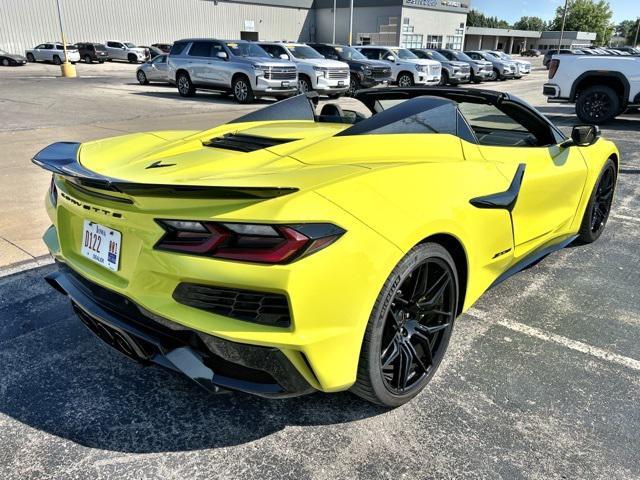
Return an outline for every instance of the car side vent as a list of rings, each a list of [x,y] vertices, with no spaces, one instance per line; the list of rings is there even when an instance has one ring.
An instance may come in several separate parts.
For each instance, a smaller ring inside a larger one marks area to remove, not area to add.
[[[282,139],[240,134],[231,134],[226,134],[221,137],[216,137],[203,143],[203,145],[210,147],[246,152],[250,152],[276,146],[282,144],[291,142],[297,139]]]
[[[291,323],[289,306],[286,295],[218,287],[188,283],[180,283],[176,288],[173,294],[174,300],[182,304],[228,317],[260,324],[281,327],[289,327]]]

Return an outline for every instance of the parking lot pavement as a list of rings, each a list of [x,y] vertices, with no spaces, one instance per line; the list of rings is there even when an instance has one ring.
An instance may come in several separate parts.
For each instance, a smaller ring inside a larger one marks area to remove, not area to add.
[[[640,117],[623,116],[603,129],[603,134],[617,142],[622,154],[619,182],[612,214],[603,236],[595,244],[565,248],[487,292],[468,313],[458,319],[449,351],[434,381],[413,402],[392,411],[376,408],[347,393],[271,401],[238,394],[208,395],[181,378],[157,368],[141,367],[102,346],[73,316],[64,298],[48,287],[41,277],[55,267],[48,265],[0,277],[0,479],[282,478],[303,479],[370,478],[639,479],[640,410],[637,405],[640,394],[640,261],[637,243],[640,233]],[[117,84],[102,91],[99,82],[92,89],[104,96],[86,114],[105,106],[105,122],[83,122],[83,109],[65,117],[66,126],[0,132],[0,145],[11,174],[1,173],[2,190],[25,174],[32,181],[21,186],[37,197],[22,218],[38,223],[46,181],[27,163],[32,151],[67,131],[81,139],[144,127],[151,122],[206,124],[236,113],[235,107],[209,96],[193,103],[174,98],[137,104],[133,112],[122,107],[139,90]],[[544,72],[533,72],[529,78],[490,85],[516,94],[545,110],[566,130],[576,121],[570,106],[546,106],[540,93]],[[42,90],[25,80],[20,97]],[[17,188],[11,194],[24,199],[26,193]],[[8,93],[0,81],[0,99]],[[121,106],[108,110],[108,101]],[[29,117],[14,120],[29,123]]]

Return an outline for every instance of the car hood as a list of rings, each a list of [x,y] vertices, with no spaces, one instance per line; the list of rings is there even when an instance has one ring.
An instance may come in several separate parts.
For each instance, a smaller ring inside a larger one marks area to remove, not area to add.
[[[382,61],[378,60],[349,60],[349,63],[354,66],[374,67],[383,68],[390,68],[389,63],[387,62]]]
[[[17,54],[13,54],[7,53],[5,54],[0,54],[0,56],[4,56],[5,57],[10,58],[16,61],[24,61],[28,60],[24,56]]]
[[[305,64],[319,67],[332,68],[337,68],[348,69],[349,65],[345,62],[328,59],[295,59],[295,63]]]
[[[260,57],[240,57],[238,58],[251,61],[257,65],[261,65],[271,67],[294,67],[295,69],[295,64],[292,62],[284,60],[273,60],[268,58]]]
[[[446,62],[442,62],[443,64],[447,64],[453,67],[465,67],[469,65],[465,62],[459,61],[448,61]]]
[[[417,58],[419,59],[400,59],[400,62],[406,62],[416,64],[433,66],[436,65],[441,65],[439,61],[427,59],[421,59]]]

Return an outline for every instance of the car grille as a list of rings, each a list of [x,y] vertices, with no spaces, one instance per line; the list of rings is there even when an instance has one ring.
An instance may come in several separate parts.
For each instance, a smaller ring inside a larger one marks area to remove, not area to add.
[[[327,77],[331,79],[347,79],[349,76],[349,70],[347,69],[328,69],[327,72]]]
[[[264,75],[266,79],[281,80],[295,80],[297,76],[297,72],[295,67],[271,67],[266,71]]]
[[[288,301],[285,295],[279,294],[210,286],[190,283],[181,283],[176,288],[172,297],[179,303],[225,316],[256,323],[280,327],[287,327],[291,325],[291,319]]]
[[[390,76],[392,71],[388,68],[382,67],[375,67],[371,69],[372,74],[371,72],[372,77],[377,78],[385,78]]]
[[[481,67],[480,66],[480,71],[489,72],[491,72],[493,69],[494,68],[490,65],[485,65]]]
[[[437,75],[441,73],[441,67],[438,65],[430,65],[429,68],[429,74],[432,75]]]
[[[468,65],[462,65],[464,66],[460,66],[460,70],[463,74],[467,74],[470,73],[470,66]]]

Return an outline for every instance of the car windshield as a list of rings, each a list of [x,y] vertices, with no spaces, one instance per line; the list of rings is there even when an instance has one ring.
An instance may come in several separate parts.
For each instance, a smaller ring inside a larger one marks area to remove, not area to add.
[[[436,51],[428,50],[426,52],[431,59],[436,60],[442,62],[447,62],[448,60],[445,56]]]
[[[400,48],[398,49],[392,49],[392,52],[396,55],[401,59],[417,59],[420,57],[418,57],[410,51],[408,49]]]
[[[458,60],[463,61],[473,61],[469,56],[462,52],[453,52],[454,57]]]
[[[133,44],[128,42],[125,42],[124,45],[128,48],[135,48],[137,47]]]
[[[233,54],[233,55],[243,57],[251,57],[266,58],[270,58],[266,51],[262,49],[259,45],[252,43],[234,43],[230,42],[225,44]]]
[[[322,59],[325,57],[319,53],[311,47],[304,45],[286,45],[287,48],[291,53],[294,58],[303,59]]]
[[[340,58],[348,60],[364,60],[367,58],[361,53],[352,47],[347,46],[343,47],[335,47],[335,50],[339,53]]]

